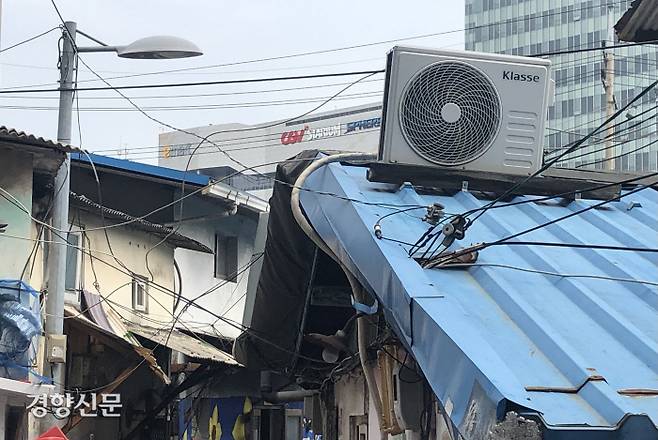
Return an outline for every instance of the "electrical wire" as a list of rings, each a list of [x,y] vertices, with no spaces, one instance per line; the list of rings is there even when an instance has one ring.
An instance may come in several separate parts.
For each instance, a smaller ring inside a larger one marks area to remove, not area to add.
[[[46,35],[53,31],[58,29],[58,27],[55,27],[48,30],[19,42],[4,48],[0,49],[0,53],[7,51],[20,46],[24,44],[28,43]]]
[[[411,40],[421,39],[452,34],[473,30],[505,25],[509,22],[511,23],[525,21],[525,17],[518,17],[513,19],[468,27],[453,30],[422,34],[373,42],[328,49],[303,52],[285,55],[260,58],[227,63],[218,64],[203,66],[183,68],[141,73],[129,76],[109,78],[110,79],[118,79],[139,76],[147,76],[210,69],[231,66],[258,63],[300,57],[352,50],[362,48]],[[539,15],[535,18],[541,18],[560,15],[561,11]],[[600,5],[593,5],[589,7],[584,6],[582,7],[573,9],[581,11],[598,8]],[[610,2],[611,5],[623,5],[624,1]]]
[[[501,204],[495,204],[487,208],[488,204],[482,207],[469,210],[462,215],[467,216],[486,209],[496,209],[503,208],[531,203],[543,203],[551,200],[584,194],[591,192],[608,188],[626,185],[642,180],[658,177],[658,172],[654,172],[646,175],[632,177],[614,182],[592,186],[576,190],[572,190],[547,196],[532,198],[526,198],[512,202]],[[430,251],[442,233],[432,234],[433,230],[444,222],[452,219],[456,215],[452,215],[436,225],[430,227],[426,231],[411,247],[408,252],[410,257],[429,244],[420,259],[426,259],[428,254],[433,255],[435,251]],[[407,245],[408,243],[400,242]]]
[[[597,209],[612,202],[620,200],[622,198],[627,197],[645,189],[655,187],[658,182],[648,185],[643,185],[625,193],[589,206],[580,210],[574,211],[569,214],[563,216],[546,222],[524,230],[496,240],[492,242],[486,242],[455,252],[441,260],[442,263],[452,262],[461,256],[471,252],[485,249],[488,247],[498,245],[535,231],[552,225],[594,209]]]
[[[618,116],[635,102],[640,99],[657,85],[658,81],[654,81],[625,105],[608,118],[598,127],[554,158],[548,161],[535,172],[513,185],[500,196],[488,204],[489,207],[493,205],[498,201],[503,199],[519,188],[530,180],[541,174],[565,156],[572,152],[577,150],[584,142],[604,129],[611,122],[615,120]],[[466,229],[487,211],[487,206],[477,214],[475,218],[469,221],[465,227]]]
[[[135,100],[158,99],[189,98],[218,97],[216,96],[232,96],[271,93],[325,88],[330,87],[347,85],[350,82],[342,82],[340,83],[334,83],[281,88],[247,91],[240,91],[216,93],[182,94],[152,95],[136,96],[131,98]],[[59,100],[58,96],[40,96],[36,97],[19,95],[20,96],[5,96],[5,99],[19,99],[42,100]],[[99,97],[81,97],[80,100],[124,100],[119,96],[101,96]],[[362,82],[366,83],[383,82],[385,78],[377,78]]]
[[[597,279],[622,282],[627,283],[635,283],[645,285],[658,286],[658,282],[653,281],[628,278],[622,278],[604,275],[588,274],[572,274],[555,272],[535,269],[522,267],[500,263],[451,263],[450,267],[460,268],[461,267],[465,268],[476,267],[489,267],[502,268],[526,272],[552,276],[563,278],[576,278]]]
[[[263,107],[295,105],[307,103],[321,102],[327,98],[326,96],[322,97],[314,97],[289,99],[280,100],[225,103],[221,104],[162,106],[149,107],[147,106],[141,108],[146,111],[192,111]],[[85,112],[134,112],[139,110],[128,107],[81,107],[78,111]],[[44,111],[58,111],[58,107],[54,106],[3,105],[0,105],[1,109]],[[352,100],[372,98],[377,98],[383,96],[383,92],[373,91],[375,92],[363,92],[345,95],[335,100]]]
[[[191,67],[133,74],[113,77],[107,79],[114,79],[131,78],[144,76],[157,75],[169,73],[176,73],[215,68],[279,60],[303,56],[308,56],[342,51],[398,42],[432,37],[457,33],[472,30],[504,25],[516,22],[524,21],[526,17],[518,17],[513,19],[447,31],[391,39],[374,42],[329,49],[298,53],[280,56],[269,57],[205,66]],[[558,51],[560,52],[537,54],[533,56],[540,56],[559,55],[567,53],[573,53],[570,51]],[[553,16],[554,15],[561,15],[561,10],[556,12],[538,15],[536,19]],[[591,9],[595,9],[599,6],[591,5],[593,6],[579,8],[575,9],[581,11]],[[607,46],[608,50],[618,48],[613,46]],[[611,3],[614,4],[623,4],[623,2]],[[601,50],[591,48],[588,50]],[[622,47],[631,45],[620,45]],[[61,21],[61,14],[58,13]],[[583,43],[581,47],[588,43]],[[33,87],[31,86],[22,86],[25,87]]]
[[[658,139],[657,139],[649,143],[635,148],[625,153],[623,153],[610,157],[592,161],[586,162],[576,166],[576,168],[582,168],[582,167],[611,161],[628,156],[658,143]]]
[[[219,85],[250,84],[254,83],[271,82],[288,81],[314,79],[375,74],[384,73],[383,69],[328,73],[277,77],[259,78],[247,78],[231,80],[210,81],[200,82],[186,82],[158,84],[121,85],[117,86],[106,86],[75,88],[24,89],[4,89],[0,90],[0,94],[9,94],[40,93],[49,92],[76,91],[80,92],[85,91],[124,90],[133,89],[170,88]],[[89,70],[89,65],[85,65]]]

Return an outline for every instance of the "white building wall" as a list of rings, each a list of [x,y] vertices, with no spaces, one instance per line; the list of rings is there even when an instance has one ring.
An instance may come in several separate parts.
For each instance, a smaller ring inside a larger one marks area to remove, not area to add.
[[[186,130],[203,137],[212,133],[221,132],[209,138],[243,165],[237,163],[218,151],[216,146],[208,142],[201,145],[194,155],[188,168],[192,170],[211,167],[228,166],[240,171],[247,167],[284,160],[306,150],[313,149],[376,152],[379,144],[379,129],[381,113],[381,103],[369,104],[309,115],[297,121],[288,123],[284,120],[263,123],[258,125],[227,124],[190,128]],[[185,169],[190,156],[199,143],[200,139],[189,134],[178,132],[167,132],[160,135],[160,154],[159,165],[177,169]],[[256,168],[256,172],[267,173],[275,171],[275,164]],[[268,128],[256,128],[260,126]]]
[[[213,313],[208,313],[194,306],[189,307],[182,316],[183,322],[191,328],[229,338],[236,338],[241,332],[239,326],[242,321],[249,273],[248,266],[253,257],[253,245],[257,224],[256,220],[238,214],[225,217],[211,217],[195,221],[184,222],[180,230],[182,234],[194,239],[214,249],[215,233],[238,237],[238,270],[247,269],[238,275],[235,282],[214,277],[214,255],[178,248],[175,252],[175,257],[182,275],[183,296]],[[223,316],[227,321],[220,320],[215,315]],[[182,301],[177,313],[185,306]]]
[[[174,269],[173,265],[174,249],[168,243],[160,243],[160,238],[130,226],[125,226],[106,229],[112,251],[102,230],[91,230],[102,226],[102,220],[94,215],[73,211],[75,217],[70,218],[72,222],[83,230],[90,229],[85,235],[83,246],[86,251],[91,253],[93,258],[86,253],[82,255],[83,260],[81,272],[82,288],[94,293],[99,293],[105,298],[104,307],[110,308],[127,320],[143,325],[153,327],[169,325],[173,322],[173,314]],[[132,300],[132,277],[124,272],[131,272],[149,279],[172,292],[160,290],[153,285],[148,286],[148,313],[134,311]],[[94,285],[98,282],[98,291]]]
[[[19,279],[34,243],[30,241],[33,230],[32,221],[28,215],[4,197],[0,197],[0,223],[8,224],[5,233],[0,233],[0,278],[11,279]],[[2,150],[2,161],[3,171],[0,175],[0,187],[17,199],[15,202],[23,205],[31,215],[32,209],[33,177],[32,155],[10,150]],[[29,283],[29,279],[23,279]],[[42,286],[36,286],[37,290]]]

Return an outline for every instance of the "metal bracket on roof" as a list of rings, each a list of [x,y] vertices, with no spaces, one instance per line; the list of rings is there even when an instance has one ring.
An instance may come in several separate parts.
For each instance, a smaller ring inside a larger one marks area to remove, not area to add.
[[[627,205],[627,211],[629,211],[636,207],[641,209],[642,205],[640,202],[635,201],[629,201]]]
[[[593,374],[588,376],[583,383],[576,387],[544,386],[526,386],[524,390],[531,392],[550,392],[572,394],[577,394],[588,382],[598,381],[607,382],[603,376],[597,374]]]
[[[621,389],[617,391],[619,395],[634,396],[658,396],[658,389],[635,388],[630,388],[626,389]]]
[[[461,190],[463,192],[468,192],[468,188],[469,184],[468,181],[462,181]]]

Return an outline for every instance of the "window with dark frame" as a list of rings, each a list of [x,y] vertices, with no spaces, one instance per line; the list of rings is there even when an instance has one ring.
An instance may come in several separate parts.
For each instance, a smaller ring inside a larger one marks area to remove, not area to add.
[[[234,282],[236,280],[238,267],[238,238],[235,236],[225,235],[217,233],[215,236],[215,248],[214,277]]]

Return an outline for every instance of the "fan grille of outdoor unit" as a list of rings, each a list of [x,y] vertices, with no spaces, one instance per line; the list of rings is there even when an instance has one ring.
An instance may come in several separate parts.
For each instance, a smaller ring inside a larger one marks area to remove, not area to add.
[[[425,159],[441,165],[452,166],[467,163],[478,157],[488,149],[497,133],[500,122],[501,105],[497,92],[489,79],[477,69],[465,63],[449,61],[432,64],[420,71],[407,85],[400,106],[400,120],[403,134],[411,147]]]

